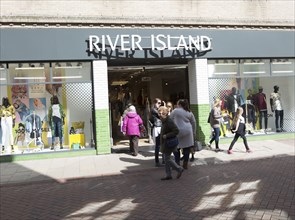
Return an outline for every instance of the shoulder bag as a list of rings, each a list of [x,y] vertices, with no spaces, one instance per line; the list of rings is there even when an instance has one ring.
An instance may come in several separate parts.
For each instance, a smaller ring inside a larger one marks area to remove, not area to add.
[[[167,148],[175,148],[177,145],[178,147],[179,141],[176,135],[175,137],[169,138],[167,138],[165,143]]]

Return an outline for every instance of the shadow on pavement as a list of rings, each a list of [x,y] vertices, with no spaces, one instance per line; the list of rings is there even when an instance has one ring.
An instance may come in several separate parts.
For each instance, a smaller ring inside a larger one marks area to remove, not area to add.
[[[295,161],[293,156],[286,156],[263,159],[231,162],[222,164],[212,164],[205,166],[193,166],[184,172],[181,178],[168,181],[161,181],[160,178],[164,176],[164,168],[158,168],[120,175],[105,176],[72,180],[61,183],[55,181],[47,182],[39,182],[23,184],[5,185],[0,187],[0,219],[135,219],[248,219],[294,219],[295,215],[294,174]],[[134,163],[142,164],[138,158],[132,158]],[[19,166],[14,169],[24,169]]]

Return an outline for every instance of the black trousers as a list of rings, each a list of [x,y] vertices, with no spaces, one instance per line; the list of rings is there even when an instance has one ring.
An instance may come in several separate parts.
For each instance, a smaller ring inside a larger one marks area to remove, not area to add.
[[[233,150],[232,149],[234,145],[240,136],[243,140],[244,144],[244,145],[247,151],[248,149],[249,151],[249,148],[246,137],[245,138],[245,134],[240,134],[236,133],[233,140],[232,141],[230,145],[229,150]]]
[[[284,111],[282,110],[275,110],[275,125],[277,130],[282,129],[283,129],[283,123]]]

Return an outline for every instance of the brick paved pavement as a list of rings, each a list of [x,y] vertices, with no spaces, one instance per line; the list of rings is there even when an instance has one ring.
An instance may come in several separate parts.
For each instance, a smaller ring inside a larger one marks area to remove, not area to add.
[[[174,179],[170,181],[161,181],[160,179],[164,174],[164,168],[154,168],[130,172],[124,174],[84,178],[62,182],[55,181],[19,183],[3,185],[0,188],[0,220],[35,219],[43,219],[47,220],[60,219],[101,219],[105,220],[126,219],[130,220],[147,219],[180,219],[184,220],[195,219],[295,219],[294,170],[295,161],[292,155],[282,155],[270,158],[235,161],[225,161],[217,164],[209,162],[205,165],[191,166],[180,179]]]

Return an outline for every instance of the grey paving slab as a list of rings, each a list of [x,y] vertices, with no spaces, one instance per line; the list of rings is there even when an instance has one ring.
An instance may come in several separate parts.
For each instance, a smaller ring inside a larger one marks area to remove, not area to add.
[[[110,175],[151,169],[155,169],[154,164],[153,146],[140,147],[140,153],[136,158],[126,153],[117,153],[106,155],[99,155],[85,156],[66,158],[47,159],[41,160],[22,161],[7,163],[0,163],[0,184],[18,183],[30,181],[37,181],[41,179],[63,180],[68,179]],[[196,153],[195,156],[196,160],[190,163],[190,167],[195,167],[209,165],[225,164],[233,161],[250,160],[255,160],[261,158],[288,156],[294,156],[295,154],[294,139],[285,139],[281,140],[251,141],[249,144],[254,153],[246,153],[242,142],[237,142],[234,148],[234,154],[228,155],[226,151],[229,145],[223,145],[219,146],[225,151],[217,153],[213,151],[205,149]]]
[[[92,178],[70,179],[64,181],[34,182],[19,184],[8,184],[0,186],[0,205],[0,219],[44,219],[129,219],[133,220],[144,219],[191,219],[195,220],[202,219],[277,219],[292,220],[295,216],[295,185],[294,172],[289,168],[295,165],[294,155],[279,156],[247,160],[231,161],[221,164],[208,163],[202,166],[191,166],[184,173],[181,178],[168,181],[159,180],[164,174],[164,168],[142,169],[138,172],[121,173],[117,175],[100,175]],[[174,178],[177,173],[173,172]]]

